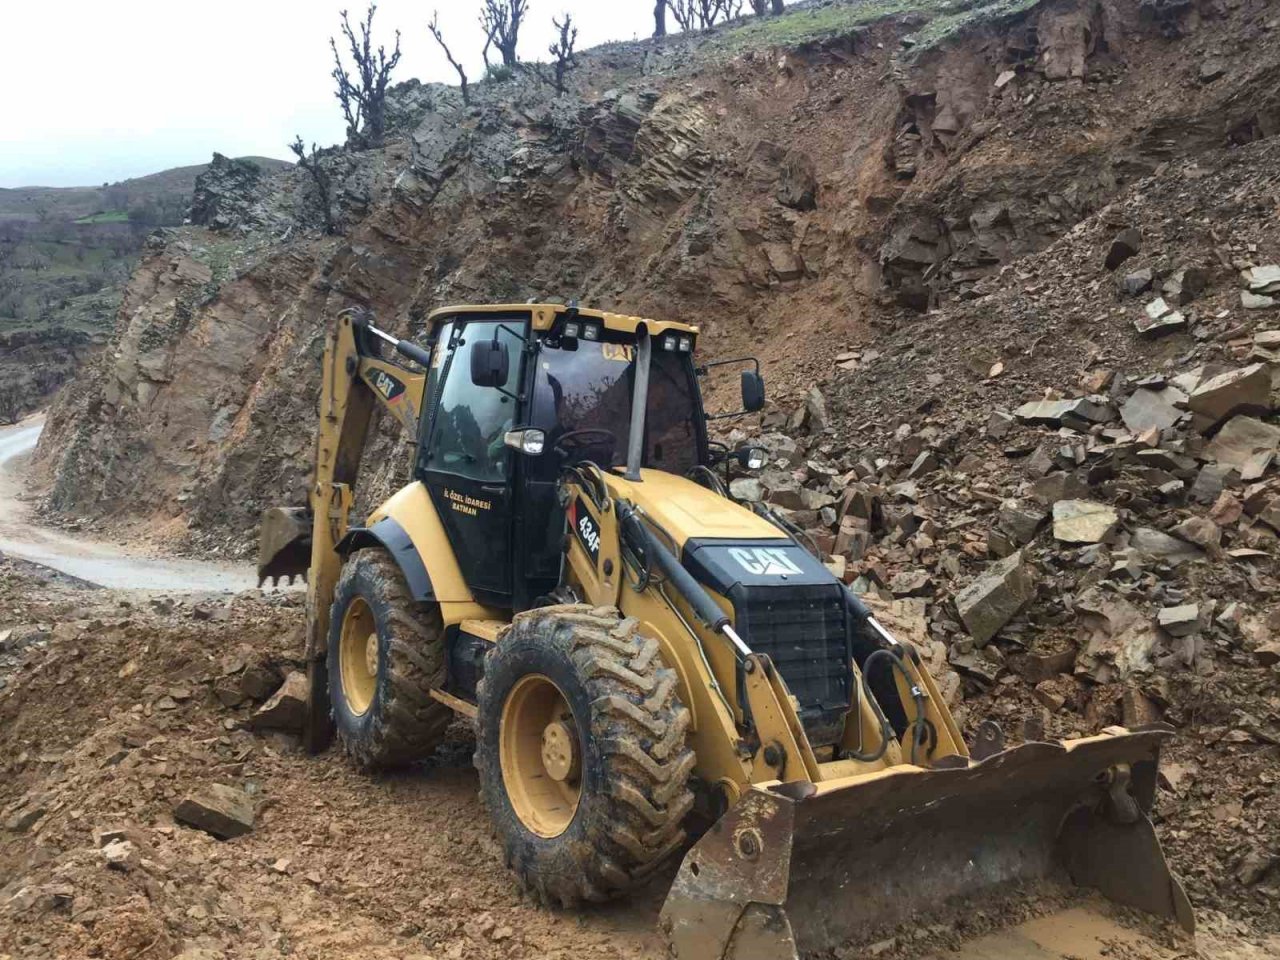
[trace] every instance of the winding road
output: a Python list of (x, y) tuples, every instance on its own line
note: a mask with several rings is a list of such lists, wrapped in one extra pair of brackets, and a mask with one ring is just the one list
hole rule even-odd
[(0, 427), (0, 553), (46, 566), (82, 580), (112, 589), (136, 589), (185, 592), (236, 591), (256, 587), (256, 573), (251, 566), (149, 557), (121, 545), (69, 535), (37, 524), (22, 498), (21, 467), (37, 443), (43, 427), (43, 417), (38, 414), (12, 426)]

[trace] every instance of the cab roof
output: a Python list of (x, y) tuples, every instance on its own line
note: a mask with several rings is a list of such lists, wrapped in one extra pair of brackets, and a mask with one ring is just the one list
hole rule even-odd
[[(566, 314), (571, 308), (567, 305), (554, 303), (524, 303), (517, 304), (455, 305), (438, 308), (430, 313), (427, 319), (428, 327), (433, 331), (440, 324), (453, 317), (463, 314), (507, 313), (532, 314), (532, 326), (534, 330), (550, 330), (558, 315)], [(579, 306), (575, 309), (579, 318), (601, 321), (606, 329), (628, 334), (635, 334), (642, 323), (646, 326), (652, 337), (669, 331), (694, 334), (698, 334), (698, 326), (674, 321), (658, 320), (597, 310)]]

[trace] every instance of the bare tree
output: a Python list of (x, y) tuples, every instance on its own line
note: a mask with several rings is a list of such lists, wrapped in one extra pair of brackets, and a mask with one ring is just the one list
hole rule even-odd
[(548, 47), (548, 51), (555, 59), (554, 72), (554, 85), (558, 96), (565, 92), (565, 78), (567, 73), (577, 68), (578, 64), (574, 50), (578, 28), (573, 25), (571, 15), (566, 12), (562, 23), (553, 17), (553, 25), (559, 32), (559, 38)]
[[(464, 69), (454, 58), (442, 35), (438, 25), (438, 11), (433, 11), (433, 16), (427, 27), (443, 51), (448, 61), (457, 73), (460, 79), (461, 94), (464, 104), (469, 104), (468, 80)], [(487, 56), (487, 44), (486, 46), (486, 58)]]
[(354, 81), (344, 65), (335, 38), (329, 38), (336, 65), (332, 75), (337, 84), (336, 96), (341, 104), (346, 121), (348, 141), (370, 148), (380, 147), (384, 141), (386, 120), (385, 111), (386, 90), (390, 75), (400, 59), (400, 34), (397, 29), (395, 48), (389, 57), (381, 44), (375, 52), (372, 48), (371, 36), (376, 4), (370, 3), (364, 21), (359, 24), (361, 36), (358, 41), (349, 22), (347, 10), (341, 10), (342, 28), (357, 75)]
[(661, 38), (666, 36), (666, 22), (667, 0), (656, 0), (653, 13), (655, 26), (653, 38)]
[(781, 15), (784, 11), (784, 0), (771, 0), (772, 12), (775, 15)]
[(298, 157), (298, 166), (309, 173), (317, 194), (317, 205), (322, 213), (326, 233), (331, 235), (336, 232), (332, 212), (332, 181), (329, 172), (325, 170), (320, 162), (320, 151), (313, 142), (309, 155), (299, 134), (288, 147)]
[(512, 68), (518, 63), (517, 52), (518, 34), (527, 12), (528, 0), (483, 0), (483, 8), (480, 15), (480, 23), (486, 34), (485, 61), (488, 67), (487, 49), (491, 44), (497, 47), (502, 56), (504, 67)]
[(667, 0), (667, 5), (683, 32), (704, 31), (711, 29), (717, 22), (730, 20), (741, 13), (743, 0)]
[(766, 15), (769, 9), (769, 0), (750, 0), (753, 13), (758, 17), (762, 17)]

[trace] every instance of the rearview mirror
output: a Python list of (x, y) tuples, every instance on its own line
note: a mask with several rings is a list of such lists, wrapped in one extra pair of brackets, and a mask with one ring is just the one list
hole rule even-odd
[(472, 343), (470, 354), (471, 380), (474, 385), (484, 387), (504, 387), (508, 379), (510, 363), (508, 346), (495, 338), (494, 340)]
[(765, 403), (765, 389), (763, 377), (756, 371), (744, 370), (741, 375), (741, 386), (742, 402), (744, 410), (750, 413), (757, 412), (762, 409)]

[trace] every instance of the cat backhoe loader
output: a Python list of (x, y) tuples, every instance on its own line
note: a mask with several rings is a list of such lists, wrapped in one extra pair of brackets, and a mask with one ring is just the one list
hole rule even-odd
[[(522, 886), (546, 905), (565, 907), (622, 895), (684, 852), (659, 920), (677, 957), (686, 960), (855, 956), (860, 943), (934, 941), (965, 956), (1095, 957), (1140, 937), (1129, 922), (1141, 912), (1192, 930), (1189, 902), (1168, 869), (1149, 818), (1165, 728), (1111, 729), (1083, 739), (970, 749), (915, 649), (891, 636), (858, 598), (798, 541), (786, 517), (733, 500), (724, 482), (730, 468), (758, 465), (759, 450), (726, 448), (709, 440), (694, 326), (552, 304), (449, 307), (429, 316), (426, 346), (383, 333), (364, 312), (341, 313), (325, 349), (314, 482), (308, 510), (269, 510), (262, 529), (261, 576), (308, 574), (309, 748), (323, 750), (333, 734), (356, 765), (369, 770), (417, 761), (434, 750), (455, 714), (474, 720), (480, 788), (509, 866)], [(411, 481), (357, 525), (348, 519), (372, 413), (378, 403), (416, 436)], [(758, 365), (740, 364), (743, 411), (760, 410), (765, 398)], [(1018, 923), (1000, 929), (1001, 902)]]

